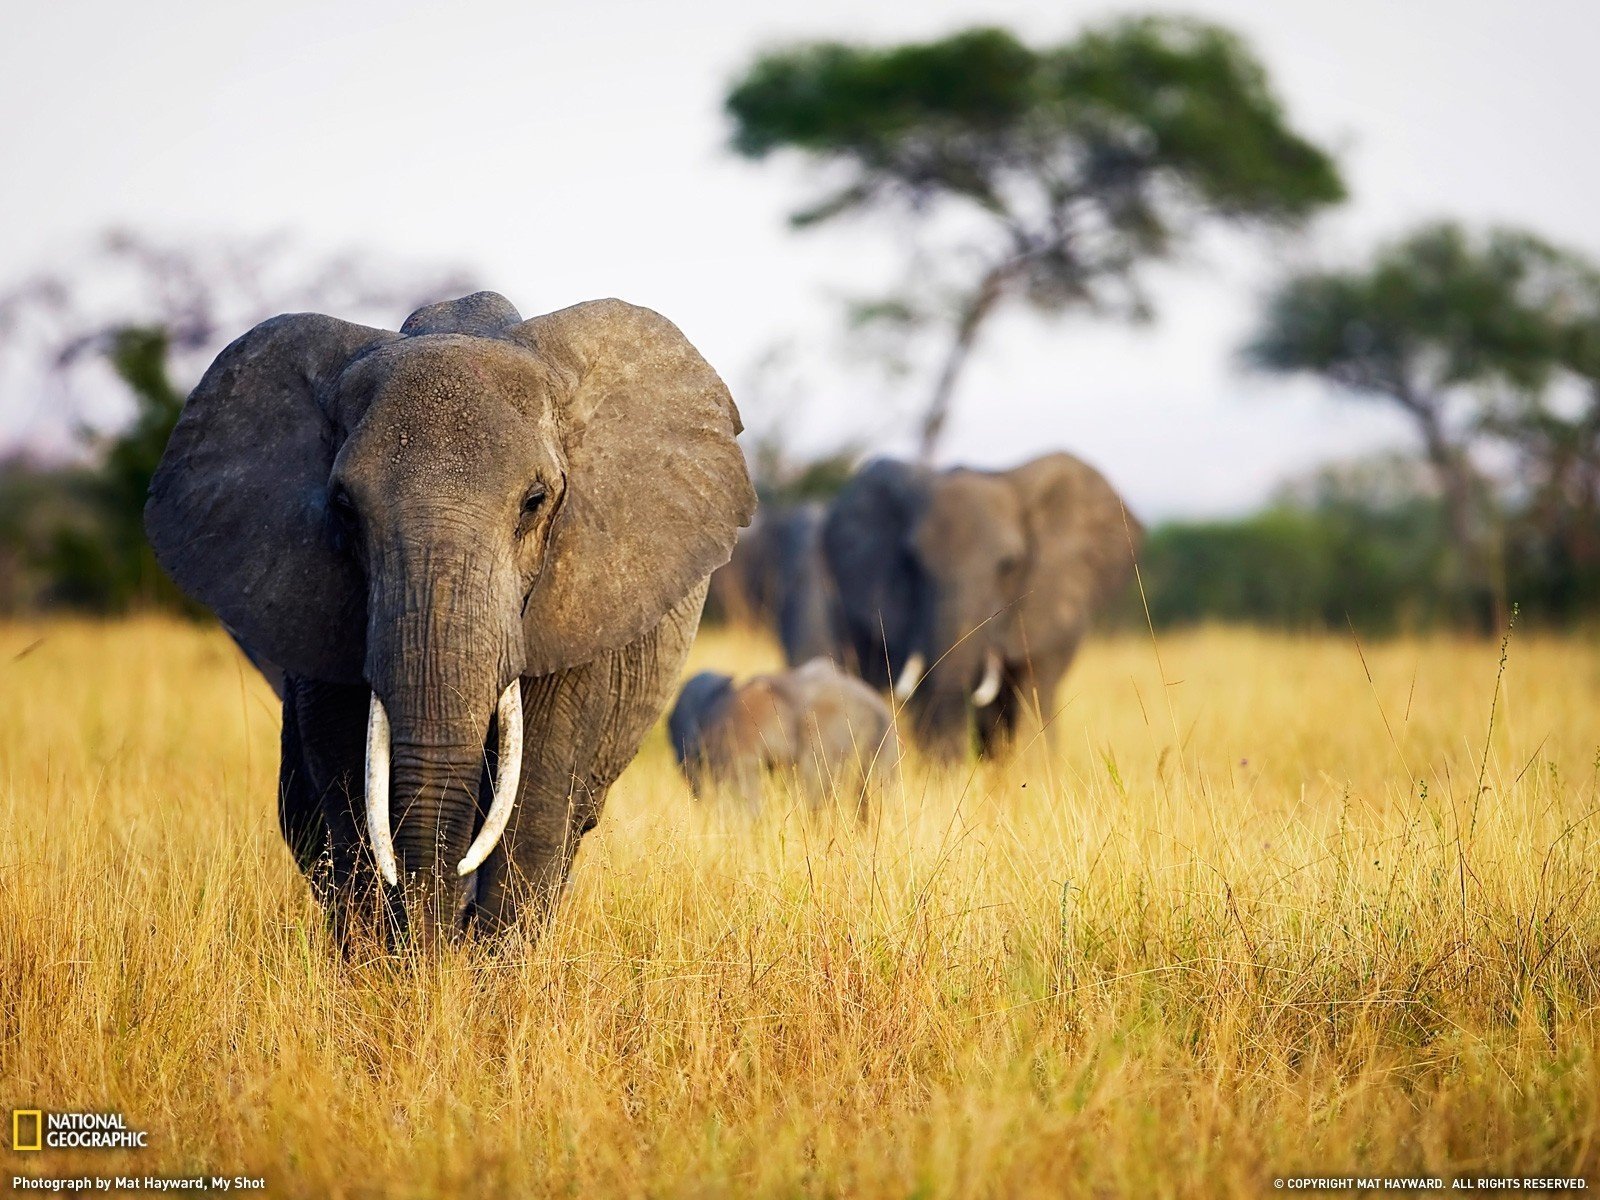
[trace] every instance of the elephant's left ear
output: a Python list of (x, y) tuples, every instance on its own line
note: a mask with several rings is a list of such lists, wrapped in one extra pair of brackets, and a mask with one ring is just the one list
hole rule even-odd
[(1037, 458), (1007, 473), (1022, 497), (1033, 552), (1022, 598), (1007, 629), (1008, 653), (1017, 656), (1069, 648), (1082, 636), (1095, 611), (1112, 598), (1128, 579), (1144, 532), (1119, 495), (1097, 470), (1070, 454), (1056, 453)]
[(568, 460), (568, 488), (540, 578), (529, 600), (524, 619), (529, 674), (540, 674), (580, 664), (639, 637), (730, 556), (739, 528), (749, 523), (757, 502), (736, 436), (743, 429), (736, 407), (722, 380), (675, 326), (656, 312), (616, 300), (601, 299), (511, 326), (502, 334), (529, 347), (552, 367), (558, 381)]

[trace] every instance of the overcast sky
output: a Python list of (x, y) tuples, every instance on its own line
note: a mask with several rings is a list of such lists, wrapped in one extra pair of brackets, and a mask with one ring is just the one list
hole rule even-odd
[[(848, 434), (887, 450), (908, 446), (907, 401), (838, 356), (837, 296), (893, 284), (894, 248), (879, 226), (791, 234), (782, 218), (807, 191), (797, 170), (732, 160), (719, 103), (727, 82), (757, 48), (799, 38), (919, 39), (977, 22), (1006, 24), (1034, 41), (1059, 39), (1120, 5), (818, 0), (782, 7), (732, 0), (693, 3), (301, 2), (199, 5), (187, 0), (50, 3), (26, 0), (10, 9), (0, 49), (0, 284), (49, 264), (112, 223), (165, 235), (294, 232), (316, 247), (360, 246), (415, 261), (464, 265), (530, 315), (605, 294), (649, 305), (672, 317), (726, 377), (759, 425), (786, 396), (791, 434), (816, 447)], [(1189, 266), (1161, 274), (1156, 325), (1133, 331), (1082, 317), (1047, 324), (1017, 313), (1000, 319), (963, 385), (948, 444), (950, 460), (1001, 466), (1047, 448), (1071, 448), (1101, 465), (1145, 516), (1238, 511), (1262, 500), (1276, 482), (1322, 460), (1410, 442), (1407, 427), (1386, 413), (1333, 400), (1318, 387), (1243, 377), (1233, 358), (1274, 261), (1353, 254), (1411, 222), (1443, 214), (1523, 224), (1600, 256), (1600, 74), (1592, 67), (1600, 10), (1582, 0), (1344, 0), (1340, 3), (1211, 0), (1169, 6), (1227, 22), (1252, 40), (1301, 129), (1340, 150), (1353, 201), (1290, 245), (1215, 238)], [(0, 443), (35, 433), (36, 401), (0, 395)], [(788, 344), (793, 367), (783, 388), (755, 366), (774, 346)]]

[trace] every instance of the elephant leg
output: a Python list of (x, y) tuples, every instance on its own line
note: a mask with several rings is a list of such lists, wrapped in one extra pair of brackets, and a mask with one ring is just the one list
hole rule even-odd
[(901, 663), (890, 663), (890, 651), (875, 631), (851, 626), (843, 643), (845, 661), (842, 666), (877, 690), (887, 690), (893, 686), (891, 668), (898, 669)]
[(819, 730), (814, 728), (804, 733), (795, 764), (796, 786), (811, 813), (818, 813), (830, 806), (830, 802), (848, 786), (830, 757)]
[(861, 757), (861, 789), (858, 800), (857, 813), (859, 819), (864, 822), (869, 819), (873, 805), (879, 803), (887, 789), (898, 776), (901, 765), (901, 744), (891, 719), (885, 714), (883, 719), (875, 723), (871, 717), (863, 717), (860, 723), (863, 728), (874, 729), (874, 737), (858, 746)]
[(295, 693), (291, 691), (284, 696), (282, 703), (281, 754), (278, 793), (278, 815), (281, 834), (302, 873), (314, 881), (319, 863), (326, 861), (328, 835), (319, 796), (311, 783), (301, 744)]
[(546, 921), (561, 893), (582, 835), (597, 822), (611, 779), (595, 779), (591, 768), (598, 752), (609, 699), (599, 679), (600, 664), (589, 664), (563, 673), (523, 680), (524, 754), (516, 806), (501, 842), (477, 872), (473, 919), (488, 933), (498, 933), (523, 921), (534, 929)]
[(895, 776), (894, 768), (877, 763), (862, 773), (860, 790), (857, 795), (856, 816), (859, 823), (866, 824), (871, 820), (875, 808), (880, 807), (891, 783)]
[(914, 693), (908, 702), (910, 725), (916, 741), (929, 756), (947, 761), (958, 761), (966, 757), (971, 747), (972, 707), (965, 687), (944, 685), (933, 686), (925, 684)]
[(802, 764), (810, 774), (814, 810), (841, 805), (853, 808), (859, 814), (865, 814), (871, 772), (878, 740), (874, 733), (875, 720), (850, 708), (848, 702), (825, 696), (817, 702), (805, 722)]
[(387, 927), (387, 915), (365, 831), (365, 742), (369, 693), (365, 685), (342, 685), (291, 679), (286, 686), (285, 747), (290, 744), (288, 715), (292, 707), (296, 719), (293, 738), (298, 750), (303, 786), (319, 810), (323, 831), (322, 862), (312, 880), (314, 891), (327, 910), (337, 939), (345, 945), (359, 928), (375, 935)]
[(504, 839), (506, 854), (497, 853), (479, 870), (472, 917), (479, 929), (492, 935), (502, 933), (521, 925), (536, 932), (547, 923), (565, 891), (581, 840), (598, 823), (610, 786), (587, 778), (571, 780), (561, 796), (548, 789), (538, 799), (519, 788), (519, 807), (527, 806), (516, 824), (515, 837), (509, 830)]
[(719, 774), (721, 789), (726, 797), (737, 800), (740, 808), (753, 820), (762, 810), (767, 781), (770, 771), (768, 761), (758, 753), (741, 753), (726, 760)]

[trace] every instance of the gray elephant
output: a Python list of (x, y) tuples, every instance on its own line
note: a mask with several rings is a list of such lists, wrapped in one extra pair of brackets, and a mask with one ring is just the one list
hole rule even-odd
[(838, 599), (822, 553), (821, 534), (826, 508), (818, 502), (785, 505), (763, 503), (753, 523), (740, 536), (730, 561), (713, 574), (708, 610), (713, 607), (723, 619), (771, 630), (778, 637), (788, 665), (797, 666), (817, 657), (839, 658), (844, 643)]
[(502, 296), (483, 292), (412, 313), (398, 334), (313, 314), (284, 315), (261, 324), (224, 349), (189, 398), (151, 487), (145, 525), (159, 561), (187, 593), (213, 609), (255, 661), (282, 669), (283, 717), (279, 807), (282, 832), (344, 938), (363, 930), (426, 945), (471, 927), (491, 931), (540, 921), (560, 894), (580, 838), (598, 819), (608, 790), (668, 701), (699, 619), (708, 574), (725, 560), (755, 501), (736, 436), (740, 417), (723, 383), (674, 325), (650, 310), (606, 299), (524, 321)]
[(913, 733), (932, 754), (947, 757), (966, 753), (974, 715), (980, 752), (991, 752), (1014, 732), (1025, 709), (1048, 707), (1093, 615), (1127, 580), (1143, 532), (1110, 485), (1094, 468), (1066, 453), (1051, 453), (1007, 471), (935, 470), (890, 460), (876, 460), (862, 469), (834, 501), (823, 528), (823, 550), (838, 590), (852, 665), (875, 687), (892, 687), (909, 708)]
[(879, 694), (826, 659), (817, 659), (788, 671), (754, 677), (737, 686), (728, 675), (704, 671), (686, 682), (669, 717), (669, 733), (679, 764), (696, 790), (726, 787), (753, 809), (759, 807), (766, 774), (773, 771), (792, 772), (801, 792), (815, 811), (831, 796), (849, 797), (864, 817), (871, 798), (898, 770), (901, 752), (890, 709)]

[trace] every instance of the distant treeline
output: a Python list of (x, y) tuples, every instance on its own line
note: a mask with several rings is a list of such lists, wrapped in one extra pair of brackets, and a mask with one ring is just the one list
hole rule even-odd
[[(1490, 592), (1485, 596), (1463, 579), (1446, 501), (1422, 464), (1397, 456), (1324, 468), (1302, 484), (1284, 489), (1264, 510), (1239, 519), (1165, 522), (1152, 530), (1141, 557), (1140, 572), (1151, 619), (1158, 627), (1212, 620), (1247, 622), (1293, 628), (1354, 628), (1371, 633), (1463, 625), (1483, 631), (1503, 626), (1514, 606), (1521, 619), (1566, 627), (1600, 614), (1600, 530), (1574, 530), (1563, 517), (1531, 502), (1499, 513), (1491, 548)], [(1120, 617), (1145, 620), (1138, 595), (1124, 602)]]
[(107, 352), (112, 366), (136, 398), (136, 415), (124, 431), (93, 446), (93, 465), (48, 465), (21, 458), (0, 462), (0, 613), (11, 615), (54, 608), (109, 615), (153, 607), (199, 613), (161, 572), (143, 534), (142, 511), (149, 484), (182, 406), (184, 396), (170, 383), (166, 369), (168, 336), (159, 329), (126, 329), (115, 336)]
[[(1460, 624), (1466, 603), (1445, 501), (1426, 464), (1398, 455), (1329, 467), (1280, 492), (1264, 510), (1240, 518), (1156, 523), (1140, 556), (1140, 587), (1131, 588), (1114, 615), (1120, 625), (1143, 625), (1146, 607), (1157, 628), (1217, 619), (1292, 628), (1354, 628), (1376, 633)], [(110, 360), (137, 400), (136, 418), (120, 434), (97, 445), (93, 465), (44, 465), (21, 459), (0, 462), (0, 615), (59, 610), (109, 615), (154, 608), (196, 613), (159, 570), (142, 536), (141, 514), (145, 492), (182, 402), (164, 371), (166, 344), (160, 331), (128, 330), (117, 338)], [(1529, 503), (1499, 513), (1493, 602), (1500, 620), (1514, 602), (1526, 619), (1567, 625), (1600, 613), (1600, 529), (1573, 529), (1566, 513)], [(787, 466), (771, 448), (758, 447), (754, 465), (768, 503), (827, 498), (849, 475), (851, 455)]]
[[(1398, 457), (1325, 469), (1304, 483), (1284, 490), (1262, 511), (1238, 518), (1158, 523), (1151, 530), (1140, 559), (1141, 590), (1131, 587), (1114, 615), (1117, 624), (1143, 626), (1145, 604), (1157, 628), (1213, 620), (1301, 629), (1354, 627), (1372, 633), (1432, 628), (1456, 622), (1462, 607), (1444, 507), (1418, 464)], [(139, 512), (164, 436), (143, 420), (107, 446), (102, 466), (44, 466), (20, 460), (0, 464), (0, 614), (13, 615), (50, 609), (109, 615), (154, 607), (192, 612), (155, 564), (140, 531)], [(1567, 625), (1600, 612), (1600, 570), (1595, 561), (1577, 562), (1527, 514), (1508, 514), (1500, 556), (1501, 608), (1515, 603), (1526, 619)], [(146, 402), (145, 417), (164, 419), (175, 410)], [(816, 499), (820, 480), (807, 476), (803, 494)], [(815, 472), (831, 483), (838, 472)]]

